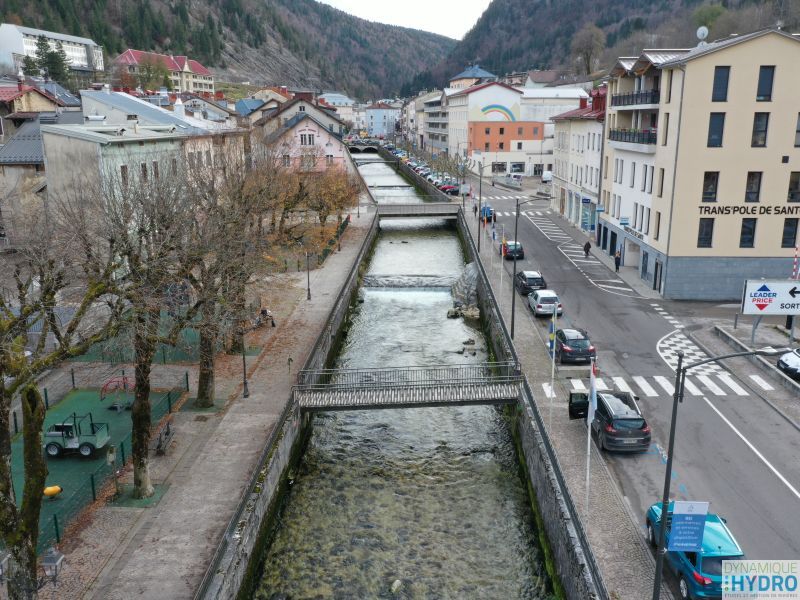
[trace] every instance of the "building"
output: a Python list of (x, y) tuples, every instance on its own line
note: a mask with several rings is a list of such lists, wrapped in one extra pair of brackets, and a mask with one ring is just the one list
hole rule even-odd
[(350, 173), (355, 173), (356, 169), (345, 144), (339, 135), (329, 129), (328, 125), (318, 120), (309, 112), (296, 112), (286, 121), (281, 123), (280, 127), (270, 133), (264, 140), (266, 147), (272, 149), (282, 166), (309, 172), (318, 172), (333, 168), (343, 169)]
[(394, 134), (400, 115), (400, 109), (383, 102), (379, 102), (367, 106), (365, 110), (366, 114), (366, 123), (368, 135), (371, 137), (383, 138)]
[(562, 76), (562, 72), (555, 70), (533, 70), (526, 73), (526, 77), (522, 85), (532, 88), (538, 88), (545, 87), (558, 81)]
[(800, 95), (800, 82), (795, 74), (800, 52), (800, 39), (777, 29), (768, 29), (715, 41), (689, 50), (646, 50), (635, 60), (620, 60), (610, 75), (603, 172), (603, 204), (609, 208), (599, 217), (599, 245), (610, 254), (620, 249), (624, 266), (635, 268), (639, 276), (665, 297), (675, 299), (740, 300), (745, 279), (791, 277), (800, 212), (800, 118), (797, 99)]
[(297, 114), (310, 114), (316, 122), (321, 123), (331, 133), (341, 138), (345, 134), (346, 126), (337, 115), (335, 111), (324, 107), (302, 97), (296, 98), (279, 106), (276, 110), (270, 112), (254, 123), (254, 127), (262, 138), (267, 139), (274, 133), (287, 125), (290, 120)]
[(20, 82), (10, 85), (0, 85), (0, 144), (12, 137), (23, 123), (36, 117), (38, 113), (55, 111), (59, 105), (56, 99), (34, 87)]
[(459, 90), (452, 88), (446, 88), (441, 91), (436, 91), (430, 95), (428, 99), (423, 101), (423, 128), (424, 142), (427, 150), (434, 154), (445, 153), (449, 152), (448, 133), (448, 112), (447, 97)]
[[(199, 94), (214, 94), (214, 78), (212, 73), (198, 61), (184, 56), (175, 56), (137, 50), (127, 49), (113, 61), (118, 73), (119, 84), (125, 87), (136, 87), (135, 82), (139, 83), (142, 76), (147, 70), (156, 67), (166, 69), (172, 90), (180, 92), (189, 92)], [(159, 80), (158, 85), (163, 84)]]
[(352, 127), (354, 123), (354, 110), (355, 100), (354, 100), (343, 94), (334, 92), (328, 92), (319, 96), (319, 100), (324, 100), (327, 104), (335, 108), (339, 118), (350, 127)]
[(44, 36), (52, 49), (56, 49), (60, 43), (66, 55), (72, 70), (90, 73), (102, 73), (104, 69), (103, 53), (102, 47), (98, 45), (91, 39), (25, 27), (18, 25), (3, 23), (0, 27), (0, 64), (4, 63), (16, 73), (20, 72), (25, 56), (36, 57), (36, 48), (39, 37)]
[(551, 117), (554, 124), (554, 140), (552, 207), (575, 225), (588, 232), (595, 230), (598, 213), (605, 209), (599, 201), (599, 190), (601, 177), (603, 142), (603, 125), (605, 117), (607, 87), (601, 87), (591, 92), (589, 100), (581, 99), (579, 108)]
[(491, 81), (496, 81), (497, 76), (481, 68), (477, 63), (469, 66), (463, 71), (450, 79), (448, 87), (456, 89), (463, 89), (475, 85)]

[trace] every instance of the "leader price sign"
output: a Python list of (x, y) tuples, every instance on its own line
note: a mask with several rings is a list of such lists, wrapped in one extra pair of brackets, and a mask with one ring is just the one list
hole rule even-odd
[(800, 281), (792, 280), (747, 280), (745, 284), (742, 302), (742, 314), (751, 315), (800, 315)]

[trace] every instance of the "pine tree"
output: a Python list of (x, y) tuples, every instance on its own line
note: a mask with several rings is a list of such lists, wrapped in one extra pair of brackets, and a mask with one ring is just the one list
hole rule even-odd
[(23, 74), (29, 76), (38, 76), (40, 73), (40, 69), (35, 58), (30, 56), (26, 55), (23, 60), (22, 67)]

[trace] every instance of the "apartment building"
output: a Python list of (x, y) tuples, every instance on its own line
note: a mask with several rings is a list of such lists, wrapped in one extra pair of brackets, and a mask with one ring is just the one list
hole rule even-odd
[(594, 231), (596, 227), (597, 215), (606, 208), (599, 203), (603, 142), (603, 123), (605, 118), (607, 89), (605, 86), (591, 91), (589, 100), (581, 99), (579, 108), (552, 117), (554, 124), (554, 157), (552, 207), (575, 225), (586, 231)]
[(370, 137), (378, 137), (383, 138), (394, 134), (400, 115), (400, 109), (383, 102), (377, 102), (366, 107), (365, 111), (366, 113), (367, 130)]
[(173, 90), (180, 92), (189, 92), (199, 94), (214, 94), (214, 78), (212, 73), (199, 62), (186, 56), (174, 56), (131, 49), (127, 49), (113, 61), (120, 73), (120, 83), (124, 85), (126, 79), (137, 79), (143, 72), (156, 66), (163, 67), (169, 73), (168, 78)]
[(431, 152), (435, 154), (448, 152), (448, 117), (447, 98), (448, 94), (453, 94), (457, 90), (450, 88), (445, 88), (444, 90), (435, 94), (429, 99), (424, 101), (424, 124), (423, 128), (427, 149)]
[(800, 212), (800, 81), (795, 74), (800, 52), (800, 39), (778, 29), (767, 29), (681, 50), (646, 50), (637, 58), (621, 58), (610, 74), (601, 198), (606, 209), (600, 216), (597, 232), (598, 245), (610, 253), (620, 250), (624, 266), (635, 267), (642, 278), (669, 299), (736, 300), (741, 297), (744, 279), (791, 277)]
[(44, 36), (52, 49), (56, 49), (59, 43), (65, 52), (72, 70), (93, 73), (104, 72), (103, 49), (91, 39), (54, 32), (31, 28), (13, 24), (3, 23), (0, 27), (0, 62), (12, 68), (15, 73), (20, 71), (25, 57), (36, 57), (36, 50), (39, 37)]

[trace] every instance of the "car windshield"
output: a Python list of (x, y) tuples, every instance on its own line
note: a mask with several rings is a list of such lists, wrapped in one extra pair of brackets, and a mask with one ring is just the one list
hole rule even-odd
[(521, 247), (521, 244), (517, 242), (515, 242), (511, 241), (513, 242), (508, 242), (507, 245), (509, 249), (513, 250), (517, 249)]
[(542, 281), (543, 280), (539, 277), (540, 278), (534, 277), (528, 277), (527, 280), (527, 284), (530, 285), (541, 285)]
[(642, 429), (645, 423), (644, 419), (638, 418), (627, 418), (625, 419), (618, 419), (614, 420), (614, 428), (627, 430)]
[(552, 304), (556, 302), (556, 297), (550, 296), (546, 296), (542, 297), (539, 297), (538, 302), (541, 304)]
[(581, 349), (587, 349), (590, 345), (589, 340), (585, 339), (566, 339), (566, 343), (570, 346)]
[(744, 558), (743, 556), (717, 556), (713, 557), (703, 557), (701, 570), (704, 575), (721, 575), (722, 569), (722, 561), (727, 560), (740, 560)]

